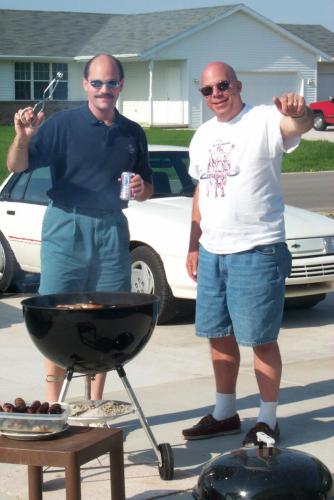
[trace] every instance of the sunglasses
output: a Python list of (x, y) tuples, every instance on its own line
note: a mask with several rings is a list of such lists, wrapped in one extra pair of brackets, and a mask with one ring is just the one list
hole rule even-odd
[(120, 86), (120, 82), (117, 80), (111, 80), (103, 82), (104, 81), (98, 80), (91, 80), (89, 82), (92, 87), (99, 89), (103, 87), (103, 85), (105, 85), (110, 89), (115, 89), (119, 87)]
[(212, 95), (213, 93), (214, 86), (216, 86), (219, 91), (225, 91), (229, 89), (231, 82), (227, 81), (229, 80), (225, 80), (219, 82), (213, 86), (205, 86), (199, 89), (199, 90), (202, 94), (202, 95), (206, 97)]

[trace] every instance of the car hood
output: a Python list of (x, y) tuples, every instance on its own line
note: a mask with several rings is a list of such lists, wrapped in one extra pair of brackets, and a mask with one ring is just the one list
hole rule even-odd
[(141, 213), (146, 213), (151, 219), (166, 220), (171, 220), (176, 224), (182, 224), (186, 221), (190, 223), (193, 199), (192, 197), (170, 197), (149, 199), (143, 203), (131, 202), (129, 203), (129, 207), (125, 212), (128, 217), (133, 211), (138, 212), (138, 216)]
[(306, 210), (286, 205), (285, 208), (285, 216), (286, 238), (288, 239), (311, 238), (334, 235), (334, 219)]
[[(175, 228), (181, 227), (184, 235), (184, 228), (190, 228), (193, 197), (171, 197), (150, 199), (143, 203), (131, 202), (128, 209), (126, 209), (126, 214), (132, 223), (132, 233), (136, 231), (137, 224), (133, 224), (136, 220), (142, 220), (142, 215), (149, 219), (150, 223), (156, 222), (161, 227), (161, 221), (165, 221), (166, 224)], [(285, 205), (285, 215), (286, 238), (290, 239), (313, 238), (334, 235), (334, 219), (329, 218), (317, 213), (288, 205)]]
[(128, 219), (131, 238), (132, 241), (142, 241), (156, 250), (161, 255), (167, 255), (182, 256), (186, 255), (189, 243), (189, 239), (191, 224), (192, 202), (192, 198), (180, 197), (169, 197), (167, 198), (159, 198), (148, 200), (142, 203), (131, 202), (125, 212)]

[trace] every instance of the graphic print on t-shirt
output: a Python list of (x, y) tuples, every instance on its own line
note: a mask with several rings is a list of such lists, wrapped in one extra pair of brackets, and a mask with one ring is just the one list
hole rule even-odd
[(237, 175), (239, 172), (238, 167), (233, 167), (231, 163), (230, 157), (235, 145), (229, 142), (224, 143), (220, 142), (214, 144), (209, 150), (208, 164), (206, 173), (201, 175), (199, 179), (207, 179), (206, 188), (208, 198), (209, 197), (221, 197), (225, 196), (225, 186), (227, 181), (227, 177)]

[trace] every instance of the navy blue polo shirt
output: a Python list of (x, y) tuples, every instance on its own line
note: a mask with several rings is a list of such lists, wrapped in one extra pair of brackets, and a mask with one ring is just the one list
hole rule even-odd
[(142, 128), (136, 123), (126, 118), (115, 110), (115, 119), (112, 125), (108, 126), (94, 116), (89, 109), (88, 103), (79, 108), (57, 112), (44, 122), (33, 137), (29, 146), (29, 162), (28, 171), (40, 167), (51, 166), (52, 187), (48, 194), (54, 202), (68, 207), (87, 208), (106, 210), (121, 209), (127, 207), (127, 202), (119, 199), (120, 189), (120, 184), (118, 180), (123, 171), (132, 171), (140, 174), (145, 181), (152, 183), (152, 172), (149, 166), (146, 136)]

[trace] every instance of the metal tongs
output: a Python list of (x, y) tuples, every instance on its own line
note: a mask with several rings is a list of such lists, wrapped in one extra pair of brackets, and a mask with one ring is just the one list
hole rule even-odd
[[(44, 110), (47, 101), (51, 100), (57, 86), (59, 82), (63, 77), (63, 72), (57, 72), (55, 77), (50, 81), (48, 85), (43, 92), (42, 99), (37, 102), (32, 109), (35, 116), (34, 120), (30, 123), (30, 127), (34, 127), (33, 126), (37, 118), (38, 113)], [(20, 113), (20, 119), (22, 123), (25, 123), (24, 114), (29, 108), (24, 108)]]
[(50, 81), (48, 85), (43, 92), (43, 96), (41, 100), (36, 103), (33, 108), (33, 112), (37, 115), (40, 112), (44, 110), (47, 101), (51, 100), (52, 97), (57, 86), (59, 82), (63, 77), (63, 73), (61, 72), (57, 72), (56, 76)]

